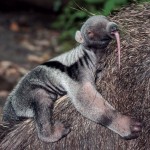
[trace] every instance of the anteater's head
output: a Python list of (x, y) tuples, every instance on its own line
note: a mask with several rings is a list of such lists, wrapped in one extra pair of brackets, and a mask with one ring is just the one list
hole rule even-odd
[(118, 46), (118, 51), (119, 65), (120, 63), (120, 43), (118, 31), (118, 27), (116, 23), (112, 22), (110, 22), (105, 16), (101, 16), (99, 15), (97, 16), (93, 16), (88, 19), (82, 26), (80, 31), (77, 31), (75, 37), (76, 41), (83, 45), (86, 49), (96, 49), (100, 50), (106, 48), (110, 41), (114, 38), (118, 39), (117, 40)]
[(75, 37), (78, 42), (83, 44), (85, 47), (90, 48), (105, 48), (109, 43), (114, 36), (114, 32), (116, 32), (118, 31), (118, 27), (116, 23), (108, 21), (106, 17), (102, 16), (92, 16), (85, 22), (81, 28), (81, 30), (76, 32), (76, 37)]

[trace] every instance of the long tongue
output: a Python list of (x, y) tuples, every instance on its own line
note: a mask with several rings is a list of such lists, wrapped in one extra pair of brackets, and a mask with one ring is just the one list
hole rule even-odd
[(118, 56), (118, 60), (119, 70), (120, 68), (120, 49), (121, 51), (120, 44), (120, 40), (119, 33), (117, 32), (112, 33), (114, 34), (117, 42)]

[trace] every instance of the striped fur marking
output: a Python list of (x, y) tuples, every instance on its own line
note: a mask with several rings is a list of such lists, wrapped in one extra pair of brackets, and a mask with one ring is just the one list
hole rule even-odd
[[(85, 55), (83, 57), (79, 58), (77, 62), (74, 63), (69, 66), (67, 66), (58, 61), (52, 61), (46, 62), (42, 64), (40, 65), (42, 65), (56, 69), (60, 70), (61, 72), (65, 72), (69, 77), (76, 81), (80, 81), (81, 77), (80, 76), (80, 71), (81, 67), (89, 67), (87, 68), (91, 69), (90, 67), (90, 63), (88, 62), (91, 62), (93, 66), (93, 63), (91, 59), (90, 58), (86, 52)], [(85, 62), (85, 66), (84, 64), (83, 62)]]

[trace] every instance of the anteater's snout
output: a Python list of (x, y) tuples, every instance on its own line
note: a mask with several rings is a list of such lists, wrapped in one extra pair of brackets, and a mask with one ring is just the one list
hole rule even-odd
[(114, 23), (113, 22), (110, 26), (110, 33), (113, 34), (114, 32), (118, 31), (118, 26)]
[(118, 31), (118, 27), (116, 23), (112, 22), (109, 22), (106, 28), (108, 35), (112, 37), (113, 34), (114, 36), (114, 33)]

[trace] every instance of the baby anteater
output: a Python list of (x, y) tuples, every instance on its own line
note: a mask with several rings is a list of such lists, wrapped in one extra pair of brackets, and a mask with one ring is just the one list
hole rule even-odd
[(58, 121), (54, 122), (52, 119), (52, 115), (53, 105), (56, 100), (62, 96), (67, 94), (70, 98), (75, 107), (82, 115), (91, 120), (97, 123), (107, 127), (117, 133), (124, 138), (129, 139), (136, 138), (141, 130), (141, 123), (117, 112), (101, 95), (96, 89), (95, 80), (96, 70), (96, 66), (98, 62), (103, 56), (106, 52), (106, 48), (109, 43), (112, 39), (116, 37), (119, 46), (119, 38), (118, 29), (117, 25), (113, 22), (108, 21), (104, 16), (92, 16), (82, 26), (80, 31), (77, 31), (75, 37), (76, 41), (80, 43), (80, 45), (68, 52), (52, 59), (38, 66), (28, 73), (22, 78), (14, 89), (10, 94), (7, 99), (5, 106), (4, 105), (3, 120), (6, 122), (22, 121), (25, 118), (34, 118), (39, 138), (43, 141), (48, 142), (53, 142), (57, 141), (68, 134), (70, 131), (70, 129), (65, 127), (62, 123)]

